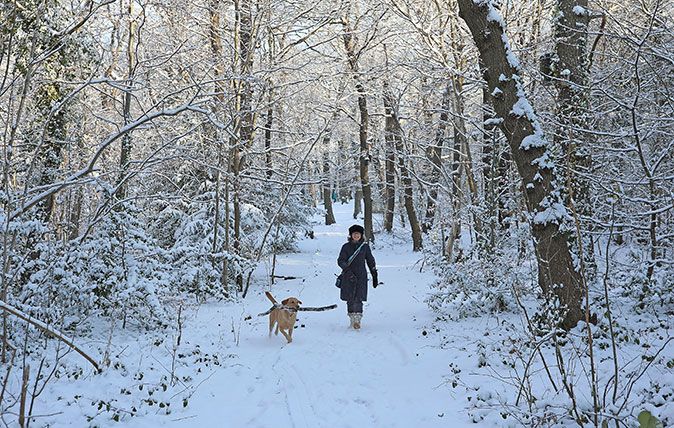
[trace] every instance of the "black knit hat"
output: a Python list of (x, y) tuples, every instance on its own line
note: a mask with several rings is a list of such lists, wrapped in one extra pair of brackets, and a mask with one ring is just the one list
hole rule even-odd
[(364, 229), (362, 226), (355, 224), (356, 225), (352, 225), (348, 230), (349, 232), (349, 236), (350, 236), (355, 232), (359, 232), (361, 235), (364, 234)]

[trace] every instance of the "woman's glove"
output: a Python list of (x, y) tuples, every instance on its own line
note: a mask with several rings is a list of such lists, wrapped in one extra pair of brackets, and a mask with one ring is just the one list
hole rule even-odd
[(373, 269), (371, 273), (372, 275), (373, 283), (373, 287), (376, 288), (379, 283), (378, 278), (378, 273), (376, 269)]

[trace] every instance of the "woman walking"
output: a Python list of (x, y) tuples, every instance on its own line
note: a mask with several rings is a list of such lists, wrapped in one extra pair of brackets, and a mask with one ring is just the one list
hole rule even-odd
[(364, 228), (359, 225), (354, 225), (349, 228), (349, 235), (348, 242), (342, 246), (337, 262), (342, 271), (342, 280), (340, 286), (340, 299), (347, 302), (347, 312), (350, 319), (350, 327), (356, 329), (360, 329), (363, 310), (363, 302), (367, 300), (367, 284), (368, 278), (365, 266), (366, 262), (373, 279), (373, 287), (377, 287), (378, 283), (378, 279), (375, 260), (369, 247), (364, 238)]

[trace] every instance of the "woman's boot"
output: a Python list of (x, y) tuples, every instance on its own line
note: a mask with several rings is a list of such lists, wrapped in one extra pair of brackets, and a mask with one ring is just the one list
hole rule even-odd
[(358, 330), (361, 326), (362, 313), (355, 313), (353, 318), (354, 318), (352, 325), (354, 329)]
[(350, 328), (355, 328), (355, 315), (358, 315), (355, 313), (348, 313), (348, 314), (350, 321)]

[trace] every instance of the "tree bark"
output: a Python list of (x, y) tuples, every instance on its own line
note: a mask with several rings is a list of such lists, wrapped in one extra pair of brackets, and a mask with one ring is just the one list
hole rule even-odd
[(499, 175), (498, 165), (500, 160), (498, 142), (497, 128), (496, 123), (498, 122), (490, 105), (488, 86), (485, 85), (482, 90), (482, 119), (483, 123), (482, 134), (482, 159), (483, 167), (482, 171), (483, 179), (483, 190), (485, 201), (487, 229), (485, 232), (487, 235), (484, 242), (486, 253), (491, 253), (496, 245), (496, 240), (497, 232), (500, 228), (499, 215), (500, 217), (499, 196), (500, 192), (497, 188), (497, 182)]
[(461, 155), (462, 143), (460, 134), (456, 127), (457, 126), (453, 126), (453, 144), (452, 153), (451, 176), (452, 218), (451, 228), (449, 232), (448, 241), (446, 245), (445, 252), (447, 259), (450, 263), (454, 261), (455, 254), (454, 253), (455, 242), (459, 239), (461, 231), (461, 221), (460, 212), (463, 195), (461, 189)]
[[(348, 172), (351, 168), (349, 152), (349, 148), (346, 142), (340, 138), (337, 142), (337, 165), (336, 182), (338, 190), (338, 196), (341, 203), (346, 203), (351, 198), (351, 194), (349, 185)], [(343, 169), (346, 165), (348, 169)]]
[(553, 66), (557, 91), (557, 106), (556, 117), (558, 124), (554, 140), (563, 150), (567, 164), (567, 190), (572, 191), (578, 210), (583, 206), (589, 206), (588, 185), (573, 172), (578, 168), (587, 170), (591, 162), (589, 151), (582, 145), (585, 135), (588, 100), (587, 84), (588, 80), (586, 47), (587, 43), (587, 30), (589, 22), (588, 0), (557, 0), (558, 13), (555, 22), (555, 55)]
[[(329, 155), (326, 149), (323, 154), (323, 194), (324, 206), (326, 211), (325, 216), (325, 224), (330, 225), (336, 223), (333, 211), (331, 195), (330, 176), (330, 170)], [(325, 149), (329, 145), (330, 137), (326, 136), (324, 139), (324, 143)]]
[[(490, 238), (488, 246), (495, 246), (495, 236), (497, 231), (507, 226), (504, 221), (507, 211), (504, 196), (507, 192), (509, 163), (510, 161), (509, 148), (503, 144), (503, 138), (499, 131), (498, 125), (501, 119), (495, 116), (491, 103), (488, 87), (484, 86), (482, 91), (483, 127), (482, 152), (484, 192), (487, 206)], [(483, 69), (482, 64), (479, 69)]]
[[(588, 127), (589, 99), (587, 60), (587, 44), (590, 15), (588, 8), (588, 0), (557, 0), (557, 12), (554, 24), (555, 37), (554, 80), (557, 91), (557, 109), (556, 113), (557, 127), (554, 137), (555, 144), (562, 149), (565, 161), (565, 176), (567, 191), (565, 195), (567, 207), (572, 204), (581, 218), (589, 218), (592, 214), (590, 198), (590, 181), (584, 176), (591, 170), (592, 160), (589, 148), (589, 133), (585, 131)], [(589, 272), (595, 272), (593, 244), (590, 233), (584, 243), (585, 264), (590, 267)]]
[(412, 232), (413, 251), (420, 251), (422, 248), (422, 235), (421, 230), (414, 206), (412, 182), (407, 165), (407, 160), (404, 152), (402, 127), (400, 125), (397, 113), (396, 103), (392, 95), (388, 89), (388, 85), (385, 82), (383, 98), (385, 114), (385, 140), (392, 141), (396, 148), (404, 195), (404, 204)]
[(312, 159), (307, 162), (307, 177), (311, 182), (308, 186), (308, 192), (310, 196), (311, 200), (311, 206), (315, 209), (318, 205), (318, 201), (319, 197), (316, 189), (317, 185), (315, 183), (315, 177), (320, 174), (320, 164), (318, 164), (318, 161)]
[[(234, 4), (236, 17), (235, 42), (236, 51), (234, 65), (235, 71), (242, 77), (235, 83), (236, 99), (236, 114), (235, 129), (236, 138), (231, 138), (232, 154), (231, 170), (233, 175), (232, 192), (233, 214), (234, 218), (233, 231), (234, 236), (233, 247), (238, 253), (241, 249), (241, 212), (240, 175), (246, 166), (245, 150), (251, 148), (253, 141), (253, 134), (252, 89), (250, 78), (253, 66), (253, 27), (252, 12), (250, 0), (235, 0)], [(238, 290), (243, 292), (243, 275), (238, 275), (236, 279)]]
[(369, 176), (369, 155), (368, 136), (369, 116), (365, 91), (360, 82), (356, 87), (358, 94), (358, 102), (360, 115), (359, 134), (359, 146), (360, 150), (359, 157), (359, 168), (363, 199), (364, 217), (364, 226), (366, 239), (373, 242), (376, 240), (373, 231), (373, 223), (372, 219), (373, 211), (372, 191)]
[(585, 291), (582, 279), (575, 267), (569, 245), (569, 235), (560, 229), (560, 225), (568, 219), (568, 214), (560, 197), (558, 185), (553, 174), (553, 165), (548, 144), (544, 139), (537, 119), (531, 106), (527, 101), (521, 81), (519, 64), (508, 44), (501, 17), (490, 1), (477, 3), (472, 0), (458, 0), (460, 16), (467, 24), (477, 45), (484, 68), (484, 77), (487, 83), (496, 115), (503, 120), (499, 126), (506, 136), (521, 179), (529, 214), (538, 266), (538, 282), (547, 297), (555, 296), (564, 308), (562, 326), (568, 329), (574, 327), (584, 316), (581, 304)]
[(268, 97), (268, 103), (266, 117), (265, 130), (265, 151), (266, 175), (268, 179), (271, 179), (273, 175), (273, 166), (271, 146), (272, 138), (273, 114), (274, 110), (273, 97), (273, 87), (271, 86), (271, 82), (269, 82)]
[[(451, 38), (452, 52), (457, 70), (451, 77), (452, 91), (450, 91), (453, 110), (452, 120), (454, 131), (455, 140), (458, 139), (461, 153), (461, 163), (466, 180), (467, 187), (469, 191), (470, 200), (465, 196), (465, 202), (475, 204), (479, 199), (478, 190), (474, 176), (472, 162), (472, 157), (468, 142), (468, 134), (466, 130), (465, 102), (465, 98), (463, 86), (465, 72), (467, 69), (467, 59), (464, 41), (460, 31), (460, 20), (453, 14), (449, 22)], [(481, 219), (472, 209), (470, 212), (472, 218), (472, 222), (478, 242), (483, 239)], [(460, 233), (459, 229), (456, 233)]]
[[(495, 132), (494, 115), (489, 102), (489, 92), (486, 84), (482, 89), (482, 173), (483, 191), (485, 200), (487, 225), (488, 231), (488, 238), (486, 242), (488, 250), (495, 247), (497, 210), (495, 185), (494, 184), (496, 174), (495, 167)], [(482, 63), (479, 69), (483, 69)]]
[(438, 190), (442, 166), (442, 151), (445, 143), (449, 119), (450, 101), (450, 86), (448, 82), (446, 90), (444, 94), (437, 128), (433, 144), (427, 150), (427, 158), (431, 166), (431, 171), (429, 177), (429, 184), (427, 196), (425, 219), (422, 225), (422, 229), (424, 233), (432, 228), (436, 213)]
[(84, 196), (84, 192), (81, 187), (70, 191), (69, 197), (71, 201), (71, 206), (68, 213), (67, 230), (67, 239), (74, 240), (79, 236), (80, 221)]
[[(215, 83), (213, 114), (218, 118), (224, 110), (226, 87), (224, 81), (225, 66), (223, 60), (223, 47), (221, 33), (221, 14), (218, 0), (209, 0), (209, 30), (208, 34), (213, 60), (213, 71)], [(215, 148), (217, 153), (216, 170), (215, 209), (213, 224), (213, 242), (212, 253), (219, 252), (218, 243), (218, 233), (220, 224), (222, 178), (223, 150), (225, 143), (222, 133), (216, 126), (210, 126), (209, 131), (214, 137)], [(225, 206), (224, 237), (224, 251), (229, 252), (229, 218), (227, 209), (229, 205), (228, 192), (225, 192), (224, 202)], [(220, 281), (220, 285), (224, 296), (229, 296), (227, 259), (224, 257)]]
[(372, 191), (369, 176), (369, 151), (368, 138), (369, 116), (367, 105), (367, 95), (360, 77), (359, 67), (353, 31), (350, 27), (346, 18), (343, 18), (342, 23), (344, 28), (343, 39), (347, 55), (348, 63), (354, 79), (356, 92), (358, 97), (359, 123), (359, 170), (361, 185), (364, 208), (364, 226), (366, 239), (375, 242), (375, 237), (373, 231), (373, 223), (372, 218), (373, 210)]
[[(359, 183), (355, 185), (354, 196), (354, 203), (353, 218), (357, 219), (358, 215), (360, 215), (362, 211), (362, 206), (363, 196), (362, 187)], [(360, 175), (360, 157), (356, 158), (354, 165), (356, 177), (357, 180)], [(352, 153), (360, 153), (359, 144), (355, 141), (355, 150), (352, 150)], [(347, 160), (350, 164), (351, 159)]]
[[(131, 121), (131, 109), (132, 93), (136, 63), (137, 35), (137, 24), (136, 20), (133, 16), (134, 10), (133, 6), (134, 2), (131, 0), (128, 6), (128, 16), (129, 20), (128, 29), (127, 52), (127, 84), (124, 92), (123, 103), (123, 118), (124, 126), (127, 126)], [(132, 137), (130, 132), (122, 136), (120, 155), (120, 173), (117, 184), (116, 198), (122, 201), (126, 196), (126, 190), (127, 186), (125, 180), (128, 170), (132, 147)]]
[(384, 230), (391, 232), (393, 228), (394, 213), (395, 205), (395, 141), (391, 138), (385, 138), (385, 151), (386, 155), (385, 166), (385, 195), (386, 205), (384, 219)]
[[(468, 194), (462, 196), (467, 204), (475, 203), (479, 199), (477, 185), (474, 176), (472, 162), (472, 157), (469, 146), (466, 128), (466, 121), (464, 113), (465, 109), (465, 102), (463, 92), (463, 77), (458, 75), (452, 77), (453, 91), (451, 91), (453, 102), (454, 115), (452, 120), (454, 132), (455, 148), (459, 153), (461, 165), (466, 181)], [(479, 240), (483, 239), (481, 219), (474, 212), (470, 212), (476, 234)], [(460, 233), (459, 229), (456, 234)], [(459, 58), (456, 62), (459, 63)]]
[[(252, 7), (250, 0), (238, 0), (239, 8), (238, 12), (239, 24), (239, 35), (238, 52), (241, 76), (239, 96), (239, 109), (238, 111), (240, 119), (239, 134), (241, 146), (240, 152), (244, 148), (249, 149), (253, 142), (253, 134), (254, 120), (252, 108), (252, 86), (250, 78), (252, 74), (253, 66), (253, 56), (254, 52), (253, 37)], [(240, 173), (245, 167), (246, 159), (242, 154), (240, 164)]]

